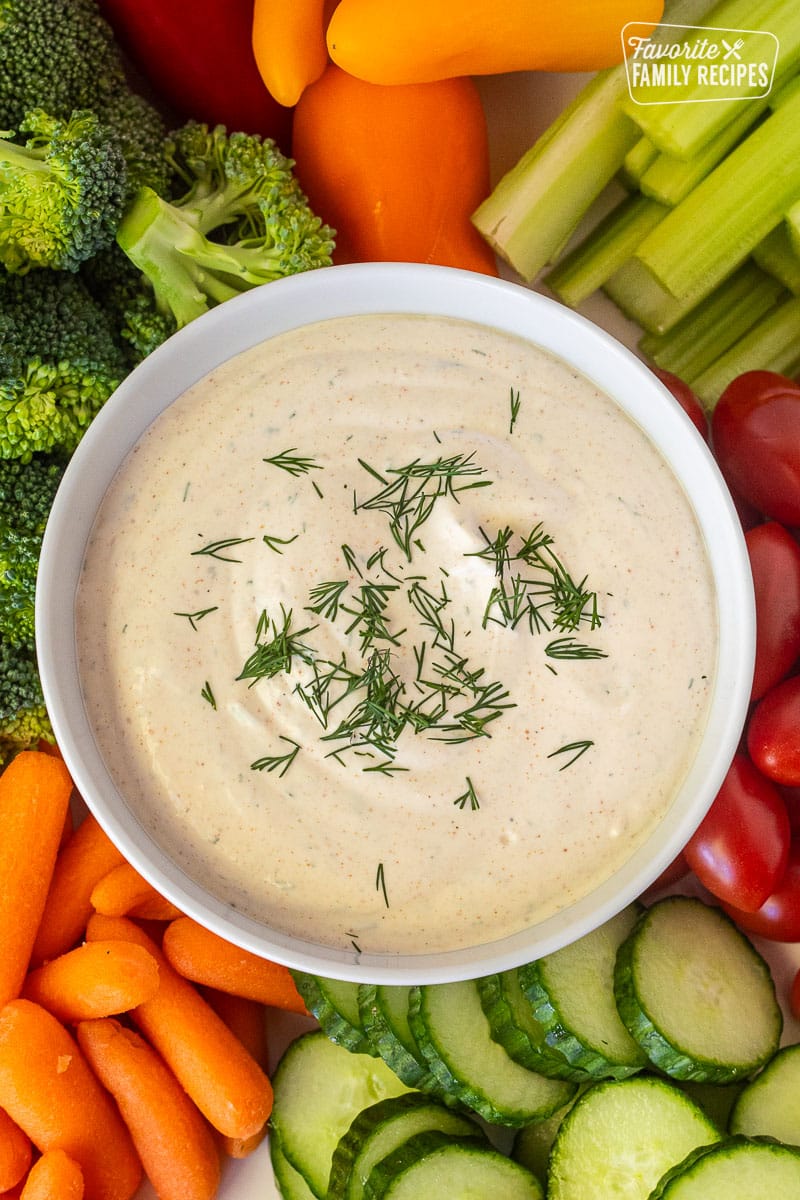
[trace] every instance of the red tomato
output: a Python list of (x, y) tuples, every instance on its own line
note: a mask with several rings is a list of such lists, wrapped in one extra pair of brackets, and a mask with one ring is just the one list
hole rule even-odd
[(800, 970), (798, 970), (793, 980), (790, 991), (789, 1003), (792, 1014), (796, 1020), (800, 1021)]
[(690, 386), (673, 373), (659, 368), (652, 368), (653, 372), (666, 387), (691, 419), (695, 426), (707, 442), (709, 438), (709, 424), (707, 415), (698, 398)]
[(793, 837), (800, 835), (800, 787), (787, 787), (781, 786), (780, 791), (786, 805)]
[(747, 726), (747, 748), (754, 765), (764, 774), (775, 782), (791, 787), (800, 785), (800, 676), (793, 676), (768, 691), (752, 712)]
[(800, 546), (787, 530), (776, 522), (766, 522), (748, 531), (745, 535), (754, 585), (756, 613), (756, 657), (751, 699), (758, 700), (789, 673), (800, 655)]
[(686, 860), (702, 884), (718, 899), (750, 912), (756, 911), (775, 890), (785, 873), (791, 840), (789, 819), (783, 799), (775, 786), (758, 772), (745, 755), (737, 754), (709, 811), (684, 849)]
[(783, 942), (800, 942), (800, 839), (794, 839), (791, 844), (787, 868), (782, 880), (774, 892), (757, 911), (751, 913), (723, 902), (722, 907), (728, 914), (744, 931), (771, 940)]
[(749, 371), (737, 377), (725, 390), (714, 408), (711, 424), (712, 445), (720, 469), (732, 488), (768, 517), (788, 525), (800, 525), (800, 386), (787, 377), (768, 371)]

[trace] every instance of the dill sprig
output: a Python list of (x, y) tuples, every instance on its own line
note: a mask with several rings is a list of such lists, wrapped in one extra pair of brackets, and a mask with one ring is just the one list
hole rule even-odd
[(417, 459), (400, 468), (388, 468), (384, 475), (362, 459), (358, 460), (363, 469), (381, 485), (380, 489), (366, 500), (359, 502), (354, 495), (354, 510), (380, 511), (386, 514), (393, 539), (400, 548), (408, 561), (411, 561), (414, 546), (420, 546), (415, 534), (429, 518), (437, 501), (446, 495), (458, 501), (459, 492), (490, 485), (492, 481), (481, 478), (485, 470), (473, 462), (474, 453), (438, 458), (428, 464)]
[(296, 448), (292, 447), (273, 456), (264, 458), (263, 461), (287, 472), (294, 477), (307, 474), (312, 470), (319, 470), (323, 468), (312, 458), (297, 455)]
[(282, 672), (291, 672), (294, 659), (298, 658), (305, 662), (313, 662), (314, 651), (300, 639), (314, 630), (315, 626), (307, 626), (298, 630), (291, 630), (292, 613), (282, 606), (280, 623), (268, 617), (266, 610), (260, 615), (256, 630), (255, 649), (245, 662), (236, 680), (251, 680), (251, 686), (262, 679), (271, 678)]
[(192, 612), (174, 612), (173, 615), (186, 618), (189, 622), (193, 630), (197, 631), (198, 623), (206, 616), (213, 612), (217, 611), (219, 606), (210, 606), (210, 607)]
[(228, 556), (222, 553), (224, 550), (253, 541), (253, 538), (229, 537), (212, 542), (197, 550), (191, 552), (193, 556), (209, 556), (222, 561), (238, 563), (240, 559)]
[(572, 756), (559, 767), (559, 771), (566, 769), (571, 765), (595, 743), (591, 740), (587, 739), (568, 743), (547, 755), (548, 759), (556, 757), (563, 754), (569, 754)]
[(250, 764), (251, 770), (272, 772), (277, 771), (279, 777), (283, 777), (294, 762), (301, 748), (300, 744), (281, 734), (279, 739), (291, 745), (292, 749), (282, 754), (268, 755), (261, 757)]
[(288, 538), (281, 538), (276, 535), (264, 534), (262, 540), (269, 548), (277, 553), (281, 554), (284, 552), (279, 548), (292, 543), (300, 536), (296, 534)]
[(471, 810), (476, 812), (480, 807), (479, 799), (473, 784), (470, 778), (466, 776), (466, 791), (456, 798), (452, 803), (463, 810), (468, 805)]
[(515, 425), (519, 415), (521, 403), (519, 389), (515, 390), (512, 385), (509, 390), (510, 411), (509, 434), (513, 433)]

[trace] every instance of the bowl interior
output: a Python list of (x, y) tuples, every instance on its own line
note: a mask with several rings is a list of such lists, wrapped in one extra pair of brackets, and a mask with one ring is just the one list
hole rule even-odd
[[(735, 750), (747, 710), (754, 655), (754, 605), (746, 550), (738, 517), (710, 453), (686, 417), (648, 368), (609, 334), (553, 301), (512, 283), (446, 268), (400, 264), (371, 264), (329, 268), (282, 280), (226, 303), (179, 332), (139, 366), (111, 397), (84, 437), (66, 471), (45, 533), (37, 589), (37, 648), (45, 696), (58, 742), (80, 793), (113, 840), (142, 875), (185, 912), (240, 946), (296, 967), (336, 978), (401, 983), (441, 982), (499, 971), (559, 948), (604, 921), (643, 891), (679, 852), (713, 800)], [(624, 868), (587, 896), (530, 929), (487, 945), (435, 955), (357, 955), (282, 935), (246, 917), (211, 894), (175, 866), (147, 834), (116, 789), (95, 744), (83, 704), (76, 652), (74, 602), (84, 552), (98, 508), (117, 468), (152, 420), (176, 397), (226, 359), (278, 333), (326, 318), (378, 312), (421, 313), (466, 319), (526, 338), (563, 359), (613, 397), (658, 445), (686, 492), (704, 535), (718, 600), (718, 664), (705, 736), (683, 786), (656, 832), (634, 853)]]

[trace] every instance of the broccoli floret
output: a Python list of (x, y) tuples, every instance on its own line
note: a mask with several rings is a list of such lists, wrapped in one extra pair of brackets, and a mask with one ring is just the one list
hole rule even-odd
[(127, 166), (118, 142), (91, 111), (75, 111), (65, 122), (38, 109), (25, 116), (18, 133), (28, 135), (23, 146), (0, 138), (0, 261), (9, 271), (24, 271), (34, 266), (74, 271), (84, 261), (113, 242), (127, 193)]
[(42, 741), (53, 744), (55, 739), (44, 701), (35, 652), (31, 643), (15, 646), (0, 637), (0, 765), (4, 765), (19, 751), (34, 748)]
[(279, 277), (330, 264), (334, 234), (311, 209), (293, 173), (293, 161), (284, 156), (273, 140), (189, 122), (168, 139), (166, 155), (175, 179), (184, 180), (184, 192), (171, 201), (150, 188), (143, 188), (126, 210), (117, 233), (118, 244), (151, 283), (159, 310), (172, 315), (178, 327), (182, 327), (215, 305), (239, 293)]
[(153, 290), (141, 272), (115, 243), (86, 262), (81, 269), (81, 275), (93, 297), (99, 302), (115, 326), (128, 353), (130, 370), (176, 331), (176, 323), (171, 315), (158, 310)]
[(0, 460), (0, 639), (14, 645), (33, 644), (35, 589), (43, 534), (56, 492), (64, 472), (65, 458), (39, 454), (25, 464), (17, 460)]
[(110, 315), (91, 295), (78, 274), (39, 269), (23, 274), (0, 273), (0, 459), (17, 458), (28, 462), (35, 453), (53, 451), (72, 452), (96, 413), (130, 370), (130, 363)]
[(162, 152), (165, 124), (157, 109), (129, 85), (122, 53), (111, 28), (100, 13), (96, 0), (0, 0), (0, 130), (18, 130), (27, 113), (40, 108), (56, 118), (67, 119), (74, 110), (91, 110), (118, 136), (127, 166), (130, 192), (145, 184), (161, 191), (167, 185), (168, 171)]

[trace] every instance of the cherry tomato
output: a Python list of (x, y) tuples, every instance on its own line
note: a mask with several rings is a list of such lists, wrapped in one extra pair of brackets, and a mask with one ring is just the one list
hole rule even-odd
[(794, 978), (790, 989), (789, 1002), (791, 1012), (795, 1019), (800, 1021), (800, 968)]
[(800, 386), (785, 376), (770, 371), (751, 371), (738, 376), (725, 390), (714, 408), (711, 423), (711, 441), (720, 469), (732, 488), (768, 517), (788, 525), (800, 525)]
[(707, 415), (698, 398), (690, 386), (673, 373), (659, 368), (652, 368), (654, 373), (670, 392), (691, 419), (695, 426), (706, 441), (709, 441), (709, 424)]
[(800, 839), (794, 839), (791, 844), (787, 868), (782, 880), (774, 892), (756, 912), (749, 912), (723, 902), (722, 907), (728, 914), (744, 931), (773, 941), (788, 942), (800, 942)]
[(800, 835), (800, 787), (789, 787), (781, 786), (779, 789), (786, 805), (793, 837)]
[(800, 676), (792, 676), (768, 691), (752, 712), (747, 726), (747, 748), (754, 765), (764, 774), (774, 782), (791, 787), (800, 785)]
[(757, 700), (788, 675), (800, 655), (800, 546), (787, 530), (776, 522), (766, 522), (748, 531), (745, 535), (754, 585), (756, 613), (756, 657), (751, 698)]
[(735, 756), (720, 790), (707, 814), (684, 849), (686, 860), (701, 883), (718, 899), (750, 912), (756, 912), (775, 890), (785, 873), (791, 840), (790, 824), (785, 805), (778, 789), (758, 772), (746, 756), (740, 753)]

